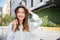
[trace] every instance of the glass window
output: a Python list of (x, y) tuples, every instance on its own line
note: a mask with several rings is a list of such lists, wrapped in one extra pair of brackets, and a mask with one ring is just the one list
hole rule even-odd
[(31, 0), (31, 7), (33, 7), (33, 0)]

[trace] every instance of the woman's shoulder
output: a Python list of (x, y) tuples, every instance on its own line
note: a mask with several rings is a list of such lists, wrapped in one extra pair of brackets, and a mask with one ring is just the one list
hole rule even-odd
[(18, 23), (17, 19), (16, 19), (12, 21), (12, 24), (14, 24)]
[(15, 25), (17, 20), (16, 19), (14, 20), (11, 22), (10, 22), (8, 26), (12, 26), (14, 23)]

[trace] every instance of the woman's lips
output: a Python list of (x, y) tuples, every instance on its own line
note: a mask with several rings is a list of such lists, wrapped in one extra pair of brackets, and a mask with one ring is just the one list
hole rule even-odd
[(20, 19), (24, 17), (22, 16), (17, 17), (20, 18)]
[(21, 18), (23, 18), (23, 16), (18, 16)]

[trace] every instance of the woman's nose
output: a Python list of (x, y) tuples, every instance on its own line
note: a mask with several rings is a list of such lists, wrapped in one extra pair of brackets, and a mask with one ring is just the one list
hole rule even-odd
[(19, 15), (23, 14), (21, 13), (17, 14)]

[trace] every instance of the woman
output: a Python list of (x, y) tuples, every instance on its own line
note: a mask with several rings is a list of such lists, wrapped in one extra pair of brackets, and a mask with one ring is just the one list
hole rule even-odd
[[(32, 37), (31, 34), (33, 30), (34, 29), (39, 26), (41, 26), (39, 25), (43, 22), (42, 21), (38, 16), (38, 15), (35, 14), (30, 10), (26, 7), (22, 6), (18, 6), (15, 10), (15, 13), (16, 19), (11, 23), (10, 28), (10, 33), (7, 38), (7, 40), (32, 40), (31, 37)], [(34, 22), (30, 21), (28, 18), (28, 13), (32, 15), (32, 20), (33, 18)], [(12, 26), (11, 27), (11, 25), (12, 25)]]

